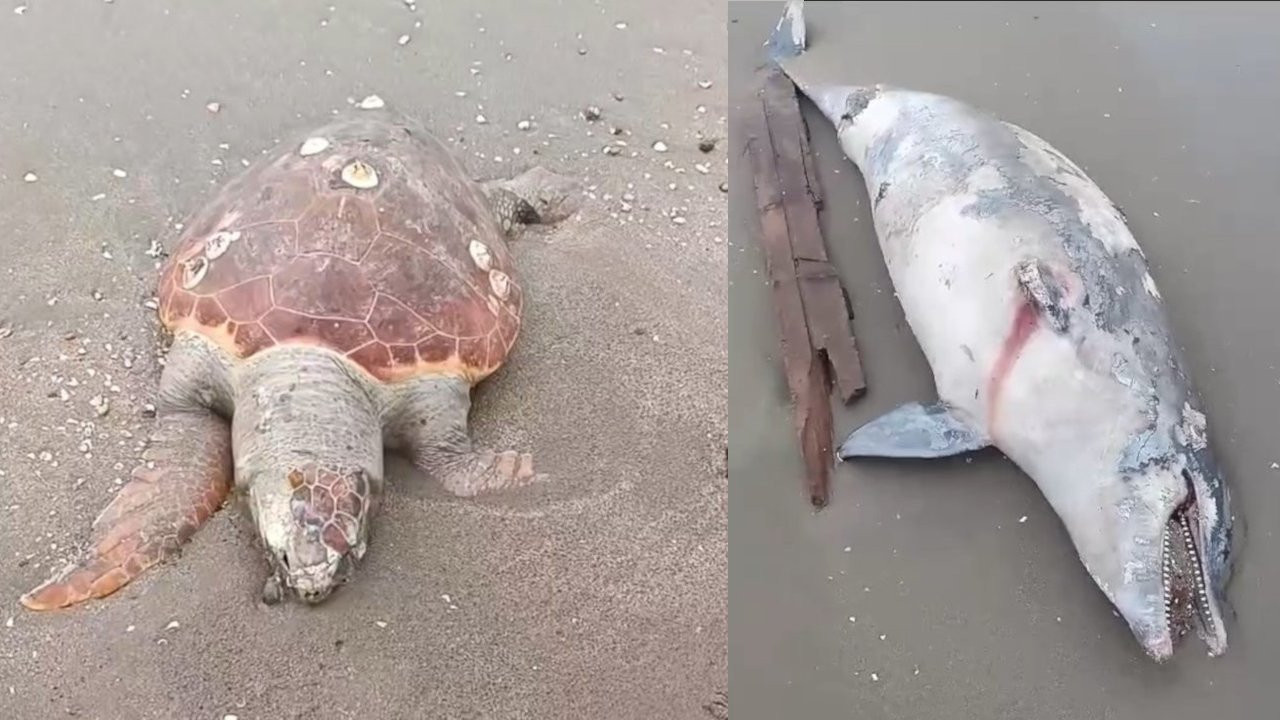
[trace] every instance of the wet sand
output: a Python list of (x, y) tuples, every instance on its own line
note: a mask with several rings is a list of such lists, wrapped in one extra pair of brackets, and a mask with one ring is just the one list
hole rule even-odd
[[(884, 82), (956, 95), (1033, 130), (1073, 158), (1125, 211), (1147, 254), (1208, 409), (1210, 433), (1232, 484), (1239, 537), (1228, 655), (1212, 660), (1193, 637), (1166, 667), (1150, 662), (1082, 567), (1060, 523), (1029, 479), (996, 452), (936, 462), (867, 462), (841, 466), (834, 475), (831, 506), (815, 515), (804, 499), (762, 256), (757, 249), (750, 170), (735, 143), (730, 156), (730, 410), (732, 499), (730, 666), (737, 720), (761, 718), (1248, 718), (1273, 716), (1280, 697), (1274, 670), (1280, 660), (1280, 628), (1265, 615), (1280, 588), (1280, 474), (1274, 424), (1280, 402), (1280, 338), (1273, 313), (1280, 296), (1274, 277), (1280, 262), (1273, 220), (1280, 152), (1273, 125), (1280, 98), (1280, 10), (1276, 5), (1139, 3), (1006, 4), (809, 3), (810, 67), (846, 84)], [(835, 143), (833, 129), (804, 102), (827, 204), (821, 220), (828, 245), (851, 292), (869, 386), (867, 398), (836, 413), (839, 436), (904, 401), (934, 399), (930, 372), (893, 296), (873, 234), (862, 180)], [(782, 3), (730, 3), (730, 113), (739, 113)]]
[[(726, 284), (725, 147), (703, 154), (697, 143), (726, 135), (725, 8), (716, 2), (420, 3), (415, 11), (398, 0), (178, 3), (32, 0), (21, 15), (0, 7), (0, 187), (5, 257), (0, 269), (0, 596), (0, 718), (308, 718), (698, 718), (727, 682)], [(389, 466), (390, 490), (367, 556), (352, 582), (318, 608), (257, 603), (267, 568), (250, 525), (231, 507), (201, 529), (178, 560), (155, 569), (113, 597), (66, 613), (28, 614), (16, 601), (67, 555), (138, 458), (159, 373), (157, 327), (145, 303), (154, 290), (153, 239), (167, 247), (184, 221), (250, 158), (373, 92), (446, 138), (478, 178), (511, 174), (536, 163), (580, 178), (590, 193), (578, 218), (548, 233), (531, 233), (511, 244), (528, 293), (526, 324), (510, 364), (480, 388), (472, 415), (477, 442), (531, 451), (554, 482), (539, 488), (471, 501), (454, 499), (398, 461)], [(599, 122), (587, 122), (579, 112), (591, 104), (602, 109)], [(600, 151), (618, 138), (628, 143), (620, 156)], [(98, 395), (109, 400), (105, 416), (90, 402)]]

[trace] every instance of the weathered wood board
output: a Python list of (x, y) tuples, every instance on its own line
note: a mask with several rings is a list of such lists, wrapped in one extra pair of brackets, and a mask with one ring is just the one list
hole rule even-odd
[(760, 222), (759, 240), (763, 248), (780, 331), (784, 370), (792, 396), (794, 418), (805, 463), (810, 501), (819, 508), (827, 503), (829, 479), (834, 460), (833, 419), (829, 396), (834, 386), (845, 404), (865, 393), (866, 384), (851, 323), (851, 312), (842, 284), (827, 255), (817, 216), (823, 199), (816, 177), (806, 131), (794, 85), (778, 69), (765, 70), (759, 95), (759, 112), (748, 121), (747, 149), (753, 171)]

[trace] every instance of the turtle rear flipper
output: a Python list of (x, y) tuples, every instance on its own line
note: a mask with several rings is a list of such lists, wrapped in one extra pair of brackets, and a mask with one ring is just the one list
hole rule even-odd
[(30, 610), (51, 610), (110, 595), (143, 573), (146, 569), (176, 554), (183, 543), (221, 506), (231, 488), (232, 470), (230, 431), (226, 422), (205, 408), (193, 408), (162, 414), (145, 457), (146, 461), (95, 520), (89, 542), (80, 558), (22, 597), (20, 602)]

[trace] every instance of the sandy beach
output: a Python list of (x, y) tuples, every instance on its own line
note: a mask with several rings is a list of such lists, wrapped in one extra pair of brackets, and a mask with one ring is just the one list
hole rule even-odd
[[(1036, 132), (1078, 163), (1124, 211), (1151, 264), (1175, 332), (1206, 405), (1213, 441), (1235, 496), (1237, 571), (1228, 593), (1237, 614), (1228, 624), (1230, 648), (1224, 658), (1208, 659), (1203, 642), (1191, 637), (1166, 667), (1152, 663), (1085, 571), (1060, 522), (1031, 480), (995, 451), (931, 462), (860, 462), (841, 465), (833, 476), (830, 506), (815, 514), (806, 502), (762, 256), (756, 242), (751, 172), (736, 141), (730, 152), (730, 301), (731, 645), (735, 720), (952, 718), (1123, 719), (1257, 718), (1273, 715), (1280, 689), (1272, 678), (1280, 649), (1280, 629), (1267, 615), (1280, 588), (1280, 475), (1273, 424), (1280, 398), (1280, 335), (1274, 331), (1280, 251), (1274, 241), (1277, 146), (1272, 121), (1280, 103), (1279, 14), (1274, 4), (1138, 3), (807, 3), (812, 69), (841, 84), (884, 83), (953, 95)], [(869, 388), (865, 399), (836, 412), (837, 438), (901, 403), (936, 399), (930, 371), (903, 316), (877, 246), (861, 176), (839, 150), (832, 126), (807, 101), (803, 104), (827, 206), (820, 219), (827, 245), (850, 293)], [(731, 2), (730, 7), (730, 115), (734, 120), (752, 98), (754, 69), (764, 61), (762, 46), (781, 13), (781, 2)]]
[[(33, 0), (6, 4), (0, 17), (0, 183), (6, 261), (0, 264), (0, 519), (0, 716), (19, 719), (56, 717), (245, 720), (292, 718), (703, 718), (727, 685), (727, 435), (726, 18), (722, 2), (535, 2), (404, 3), (399, 0), (173, 3)], [(328, 120), (373, 93), (446, 139), (476, 178), (505, 177), (537, 164), (580, 179), (586, 192), (579, 216), (549, 231), (528, 233), (511, 245), (528, 294), (524, 330), (509, 364), (478, 389), (471, 419), (478, 442), (529, 449), (553, 483), (475, 501), (456, 499), (397, 459), (388, 459), (390, 489), (367, 556), (353, 581), (319, 607), (261, 605), (258, 595), (268, 570), (250, 522), (231, 507), (216, 515), (173, 562), (157, 567), (112, 597), (65, 612), (33, 614), (16, 600), (66, 559), (137, 460), (150, 427), (162, 341), (152, 308), (156, 265), (184, 222), (247, 162), (280, 140)]]

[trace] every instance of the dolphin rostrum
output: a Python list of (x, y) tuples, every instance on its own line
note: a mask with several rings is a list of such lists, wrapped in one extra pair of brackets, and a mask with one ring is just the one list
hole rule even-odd
[(799, 57), (807, 49), (802, 0), (791, 0), (767, 45), (771, 57), (835, 126), (842, 149), (860, 170), (869, 194), (878, 241), (903, 311), (932, 369), (938, 402), (905, 404), (854, 431), (837, 451), (841, 460), (864, 456), (934, 458), (995, 446), (1031, 477), (1063, 523), (1086, 569), (1153, 660), (1164, 662), (1192, 627), (1216, 656), (1226, 651), (1225, 588), (1230, 575), (1232, 526), (1227, 485), (1209, 444), (1205, 414), (1164, 315), (1162, 297), (1121, 211), (1072, 161), (1033, 133), (949, 97), (886, 86), (827, 85), (810, 80)]

